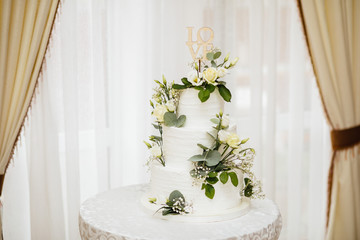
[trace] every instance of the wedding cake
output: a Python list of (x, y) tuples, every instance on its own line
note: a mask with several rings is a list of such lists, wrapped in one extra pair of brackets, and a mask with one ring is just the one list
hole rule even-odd
[(167, 81), (163, 76), (162, 82), (155, 81), (158, 85), (150, 103), (155, 121), (153, 125), (158, 134), (149, 136), (149, 142), (144, 141), (150, 151), (150, 156), (148, 164), (151, 175), (149, 188), (142, 200), (144, 206), (157, 216), (167, 219), (183, 221), (218, 221), (241, 216), (247, 212), (250, 198), (262, 197), (261, 184), (256, 178), (252, 170), (255, 149), (245, 146), (248, 139), (240, 139), (237, 133), (236, 124), (230, 119), (229, 115), (223, 113), (225, 101), (231, 102), (231, 92), (226, 86), (226, 76), (229, 70), (236, 65), (238, 58), (230, 61), (228, 55), (220, 61), (221, 51), (214, 49), (206, 54), (206, 59), (194, 61), (188, 76), (181, 79), (182, 85)]

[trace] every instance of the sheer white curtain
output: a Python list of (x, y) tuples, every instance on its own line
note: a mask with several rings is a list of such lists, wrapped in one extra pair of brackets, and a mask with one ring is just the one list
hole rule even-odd
[(204, 26), (212, 27), (215, 33), (214, 45), (240, 58), (237, 68), (227, 79), (233, 94), (233, 102), (224, 109), (237, 120), (239, 135), (251, 138), (251, 144), (257, 149), (256, 170), (263, 182), (265, 193), (279, 205), (283, 218), (282, 239), (323, 239), (326, 201), (326, 183), (329, 154), (329, 139), (323, 114), (305, 47), (295, 2), (286, 0), (178, 1), (153, 0), (149, 1), (80, 0), (64, 2), (51, 43), (52, 48), (46, 59), (46, 66), (27, 128), (13, 164), (9, 168), (4, 185), (4, 239), (78, 239), (78, 210), (82, 201), (99, 192), (124, 185), (148, 182), (148, 174), (144, 165), (146, 158), (146, 148), (142, 142), (151, 132), (149, 99), (152, 93), (153, 79), (160, 79), (163, 73), (170, 80), (178, 80), (190, 70), (187, 64), (192, 59), (186, 45), (187, 35), (186, 26), (194, 26), (194, 30)]

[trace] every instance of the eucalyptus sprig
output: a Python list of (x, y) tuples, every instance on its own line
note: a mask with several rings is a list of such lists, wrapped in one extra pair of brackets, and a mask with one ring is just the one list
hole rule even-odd
[(221, 54), (220, 50), (214, 48), (206, 54), (206, 61), (203, 61), (200, 59), (192, 64), (194, 70), (188, 74), (188, 77), (181, 78), (182, 84), (174, 84), (172, 88), (180, 90), (182, 89), (193, 88), (199, 91), (198, 96), (201, 102), (204, 102), (208, 100), (210, 96), (215, 90), (217, 88), (220, 94), (225, 101), (230, 102), (232, 96), (230, 90), (225, 86), (226, 82), (220, 79), (225, 77), (229, 69), (235, 66), (238, 60), (238, 57), (229, 62), (229, 54), (226, 55), (222, 61), (219, 61)]
[(256, 180), (254, 173), (252, 171), (253, 161), (255, 154), (255, 150), (252, 148), (242, 148), (242, 145), (246, 143), (249, 139), (240, 140), (236, 133), (232, 133), (227, 131), (229, 127), (229, 120), (227, 115), (223, 115), (222, 110), (220, 113), (216, 114), (216, 118), (212, 118), (211, 120), (215, 125), (212, 132), (208, 132), (208, 134), (213, 140), (212, 146), (204, 146), (202, 143), (197, 145), (203, 150), (202, 154), (193, 156), (188, 160), (194, 163), (194, 168), (190, 172), (191, 176), (201, 183), (201, 189), (205, 190), (205, 194), (208, 198), (213, 199), (215, 195), (215, 190), (214, 185), (220, 181), (222, 184), (226, 184), (229, 179), (233, 186), (238, 187), (240, 179), (236, 170), (240, 170), (246, 177), (243, 179), (244, 183), (244, 188), (240, 191), (241, 195), (254, 198), (262, 196), (261, 183), (260, 181)]
[(177, 190), (174, 190), (169, 196), (168, 200), (166, 202), (163, 207), (159, 208), (157, 212), (161, 210), (162, 210), (162, 214), (163, 216), (170, 215), (176, 215), (181, 214), (179, 215), (187, 214), (192, 212), (192, 206), (190, 203), (186, 202), (185, 198), (181, 192)]
[(163, 75), (162, 82), (154, 80), (157, 85), (154, 89), (154, 93), (150, 101), (150, 105), (152, 108), (152, 114), (156, 119), (155, 123), (152, 124), (155, 129), (159, 131), (159, 135), (151, 135), (149, 138), (150, 143), (145, 141), (144, 142), (150, 151), (151, 155), (149, 159), (148, 164), (152, 161), (155, 160), (164, 166), (165, 166), (165, 161), (162, 147), (163, 145), (163, 141), (162, 137), (163, 133), (163, 125), (167, 126), (171, 126), (182, 127), (186, 121), (186, 117), (183, 115), (178, 118), (176, 114), (179, 97), (179, 91), (173, 88), (174, 82), (168, 82)]

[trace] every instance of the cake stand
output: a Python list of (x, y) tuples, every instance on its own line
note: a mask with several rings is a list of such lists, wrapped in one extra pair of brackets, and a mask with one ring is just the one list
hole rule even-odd
[(79, 222), (80, 235), (83, 240), (121, 240), (125, 239), (182, 240), (198, 240), (227, 239), (231, 240), (244, 239), (278, 239), (281, 231), (282, 224), (280, 212), (277, 207), (272, 201), (267, 199), (261, 200), (252, 200), (247, 214), (238, 218), (226, 221), (206, 223), (192, 223), (169, 221), (153, 217), (145, 212), (140, 202), (141, 198), (148, 186), (146, 185), (134, 185), (123, 187), (105, 192), (88, 199), (80, 206)]

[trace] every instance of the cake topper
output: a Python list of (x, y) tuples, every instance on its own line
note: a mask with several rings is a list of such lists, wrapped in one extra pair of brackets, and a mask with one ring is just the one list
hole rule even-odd
[[(214, 33), (212, 29), (208, 27), (204, 27), (200, 28), (197, 32), (197, 37), (196, 41), (193, 41), (192, 33), (194, 27), (187, 27), (188, 31), (188, 40), (186, 44), (189, 48), (193, 60), (197, 60), (203, 59), (201, 60), (206, 60), (206, 54), (213, 48), (213, 44), (212, 42), (214, 35)], [(210, 34), (209, 38), (205, 41), (201, 35), (201, 32), (209, 32)], [(202, 56), (201, 59), (198, 55), (201, 48), (202, 48)], [(193, 45), (197, 45), (196, 50), (195, 52), (194, 49)]]

